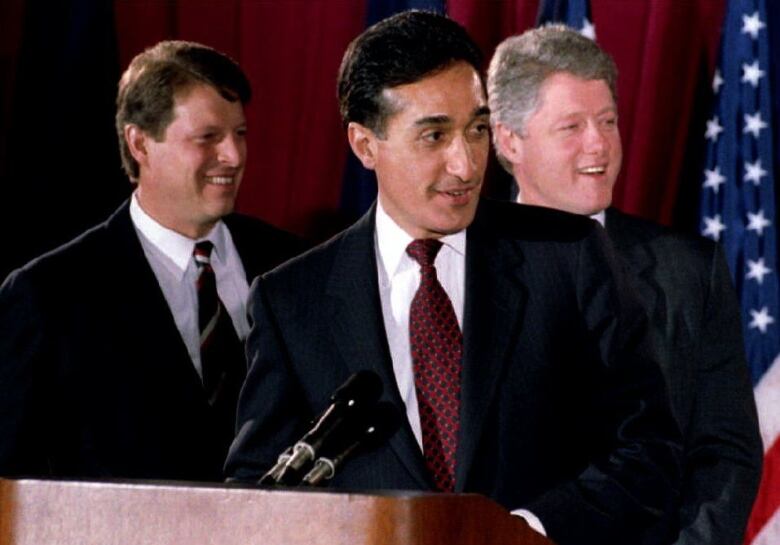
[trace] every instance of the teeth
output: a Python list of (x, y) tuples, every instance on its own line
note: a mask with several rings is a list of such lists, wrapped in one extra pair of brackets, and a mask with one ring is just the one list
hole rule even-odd
[(233, 183), (233, 177), (217, 176), (208, 177), (208, 182), (217, 185), (229, 185)]
[(606, 171), (606, 167), (602, 166), (595, 166), (593, 167), (588, 167), (580, 169), (579, 168), (579, 172), (586, 174), (600, 174), (605, 172)]
[(450, 192), (446, 192), (450, 195), (453, 196), (461, 196), (466, 193), (464, 192), (466, 191), (454, 191)]

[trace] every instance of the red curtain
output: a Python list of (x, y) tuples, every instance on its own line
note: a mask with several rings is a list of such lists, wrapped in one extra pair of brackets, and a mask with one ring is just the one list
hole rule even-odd
[(125, 0), (115, 4), (120, 55), (123, 67), (140, 50), (166, 38), (194, 40), (210, 45), (233, 56), (248, 74), (253, 86), (254, 96), (246, 111), (249, 128), (249, 158), (238, 206), (241, 211), (313, 238), (322, 238), (318, 227), (337, 211), (341, 186), (341, 174), (347, 150), (340, 124), (335, 94), (337, 72), (341, 56), (349, 41), (363, 30), (365, 9), (363, 0), (341, 1), (255, 1), (212, 2), (208, 0), (167, 3), (150, 0)]
[[(599, 44), (613, 56), (618, 67), (619, 122), (624, 148), (624, 163), (615, 192), (614, 204), (623, 210), (668, 224), (672, 223), (684, 184), (687, 195), (694, 194), (693, 202), (685, 202), (689, 210), (679, 210), (678, 215), (696, 220), (695, 195), (701, 180), (692, 178), (699, 170), (700, 157), (685, 156), (703, 137), (703, 118), (708, 85), (714, 68), (726, 0), (591, 0), (591, 9)], [(497, 2), (474, 0), (451, 0), (449, 7), (450, 15), (469, 29), (487, 54), (491, 54), (496, 44), (506, 36), (520, 32), (534, 25), (538, 1), (520, 0)]]
[[(254, 97), (247, 110), (249, 125), (249, 161), (238, 209), (317, 240), (331, 233), (326, 226), (338, 210), (347, 143), (339, 120), (335, 94), (336, 73), (345, 46), (364, 28), (365, 0), (189, 0), (183, 1), (123, 0), (114, 2), (119, 67), (124, 68), (135, 53), (165, 38), (198, 40), (230, 54), (246, 69), (254, 88)], [(624, 210), (667, 223), (684, 216), (696, 217), (695, 198), (682, 198), (696, 193), (701, 182), (697, 145), (702, 139), (708, 87), (716, 57), (726, 0), (590, 0), (599, 43), (615, 57), (619, 70), (620, 127), (624, 145), (624, 164), (614, 203)], [(449, 0), (448, 13), (468, 28), (489, 58), (500, 39), (533, 26), (539, 0)], [(12, 111), (15, 99), (11, 94), (15, 56), (22, 36), (17, 23), (30, 0), (8, 0), (0, 12), (12, 32), (0, 32), (2, 113)], [(7, 122), (0, 120), (1, 142), (9, 139)], [(3, 148), (0, 152), (0, 174), (3, 170)]]

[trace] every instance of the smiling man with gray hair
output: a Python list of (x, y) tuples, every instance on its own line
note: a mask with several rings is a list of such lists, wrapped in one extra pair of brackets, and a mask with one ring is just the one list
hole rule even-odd
[(678, 233), (609, 208), (622, 157), (616, 98), (617, 70), (612, 58), (593, 41), (562, 25), (548, 25), (505, 40), (497, 49), (488, 72), (488, 90), (494, 141), (500, 162), (516, 179), (520, 202), (595, 217), (606, 229), (619, 254), (625, 261), (651, 320), (651, 337), (669, 387), (674, 412), (686, 440), (683, 492), (676, 516), (667, 518), (647, 534), (645, 543), (712, 544), (739, 544), (759, 481), (762, 452), (742, 340), (738, 306), (722, 249), (710, 240)]

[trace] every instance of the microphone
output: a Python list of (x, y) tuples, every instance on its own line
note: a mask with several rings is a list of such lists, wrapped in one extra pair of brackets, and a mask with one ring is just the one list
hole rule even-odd
[(388, 402), (379, 402), (371, 412), (351, 425), (344, 428), (342, 433), (322, 449), (322, 454), (316, 461), (313, 467), (304, 477), (302, 482), (315, 487), (323, 481), (331, 479), (335, 474), (337, 468), (349, 457), (359, 450), (365, 451), (375, 448), (388, 439), (395, 433), (402, 423), (402, 418), (395, 406)]
[[(324, 444), (344, 422), (349, 420), (375, 403), (382, 391), (382, 384), (377, 374), (368, 370), (361, 370), (353, 375), (331, 395), (329, 407), (319, 416), (311, 429), (295, 444), (287, 458), (287, 451), (281, 455), (277, 463), (261, 480), (261, 484), (272, 479), (276, 483), (291, 485), (296, 484), (300, 481), (300, 474), (306, 465), (313, 461)], [(277, 469), (285, 458), (283, 467)]]
[(278, 482), (285, 467), (293, 452), (293, 447), (291, 446), (286, 449), (280, 454), (275, 465), (261, 477), (257, 484), (262, 485), (272, 485)]

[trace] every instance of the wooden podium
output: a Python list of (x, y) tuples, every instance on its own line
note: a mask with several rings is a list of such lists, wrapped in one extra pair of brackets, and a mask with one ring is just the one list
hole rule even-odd
[(268, 490), (227, 485), (203, 485), (191, 483), (131, 483), (0, 479), (0, 545), (358, 545), (454, 545), (458, 544), (551, 545), (550, 541), (529, 529), (525, 523), (485, 497), (472, 494), (392, 493), (372, 494), (333, 492), (318, 490)]

